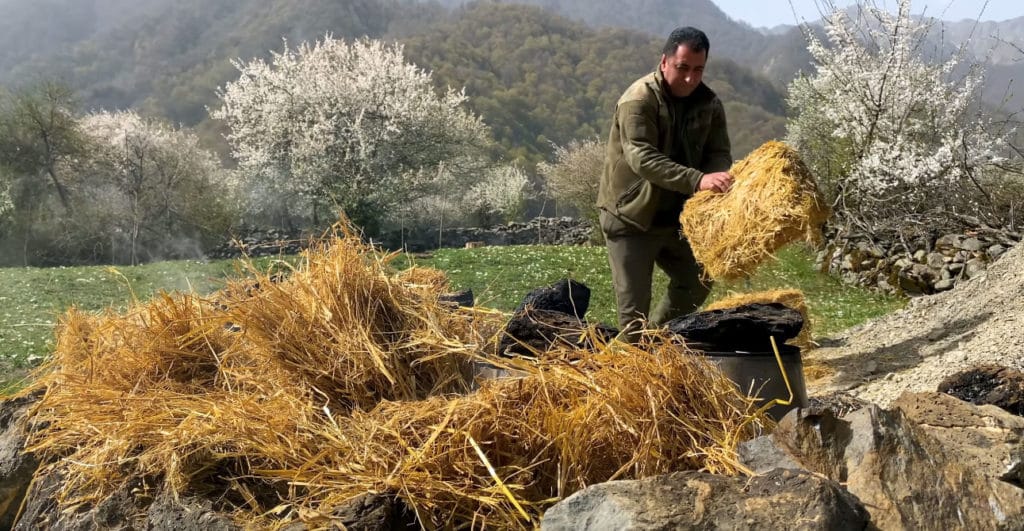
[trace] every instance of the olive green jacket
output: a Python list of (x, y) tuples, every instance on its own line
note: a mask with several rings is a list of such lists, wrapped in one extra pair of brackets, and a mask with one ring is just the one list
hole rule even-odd
[[(701, 83), (691, 96), (691, 104), (678, 116), (674, 116), (664, 86), (661, 71), (656, 71), (634, 82), (620, 98), (617, 104), (607, 144), (604, 169), (599, 185), (597, 206), (630, 227), (642, 231), (648, 231), (659, 204), (660, 194), (666, 190), (681, 192), (686, 198), (694, 194), (704, 173), (728, 170), (732, 162), (724, 108), (721, 102), (711, 89)], [(677, 162), (669, 158), (675, 142), (682, 142), (680, 153), (687, 159)], [(685, 138), (676, 138), (676, 119), (684, 121)]]

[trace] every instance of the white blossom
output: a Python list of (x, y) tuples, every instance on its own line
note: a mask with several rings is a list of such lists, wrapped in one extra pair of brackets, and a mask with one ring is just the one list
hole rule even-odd
[(835, 10), (824, 19), (827, 45), (808, 32), (808, 46), (817, 72), (797, 79), (789, 87), (788, 102), (795, 115), (788, 123), (788, 140), (799, 148), (817, 175), (833, 190), (839, 200), (863, 203), (874, 201), (926, 202), (929, 189), (969, 180), (976, 170), (1003, 160), (1008, 131), (999, 131), (979, 108), (980, 89), (984, 79), (980, 67), (966, 63), (963, 49), (945, 61), (928, 61), (927, 36), (935, 21), (910, 17), (910, 0), (899, 0), (897, 14), (862, 3), (852, 16), (843, 10)]
[(269, 62), (261, 60), (236, 64), (241, 77), (217, 91), (223, 105), (210, 113), (229, 127), (226, 137), (243, 173), (254, 178), (263, 193), (298, 198), (310, 205), (336, 205), (346, 210), (360, 208), (378, 215), (436, 192), (438, 169), (442, 164), (458, 183), (463, 183), (484, 165), (483, 155), (490, 133), (480, 118), (461, 108), (466, 99), (464, 92), (451, 89), (440, 95), (434, 91), (429, 73), (404, 61), (402, 45), (388, 46), (372, 39), (348, 43), (328, 36), (313, 44), (304, 43), (294, 50), (285, 43), (283, 52), (273, 53)]
[[(110, 225), (101, 228), (124, 235), (130, 248), (130, 260), (137, 264), (139, 247), (147, 231), (150, 238), (165, 239), (175, 235), (182, 228), (206, 230), (203, 224), (237, 209), (227, 203), (231, 201), (237, 185), (231, 173), (222, 170), (215, 155), (202, 148), (196, 135), (173, 127), (159, 120), (142, 117), (133, 111), (103, 112), (90, 113), (81, 119), (82, 131), (90, 141), (91, 149), (87, 157), (74, 161), (72, 171), (78, 173), (81, 181), (80, 192), (90, 198), (84, 203), (103, 206), (91, 209), (98, 225)], [(209, 212), (213, 205), (222, 205)]]

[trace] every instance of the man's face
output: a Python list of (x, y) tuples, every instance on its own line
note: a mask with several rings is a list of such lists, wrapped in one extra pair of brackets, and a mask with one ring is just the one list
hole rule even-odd
[(663, 54), (660, 63), (660, 69), (673, 96), (680, 97), (689, 96), (701, 82), (707, 58), (707, 51), (695, 52), (691, 51), (687, 45), (683, 44), (678, 47), (673, 55), (669, 56)]

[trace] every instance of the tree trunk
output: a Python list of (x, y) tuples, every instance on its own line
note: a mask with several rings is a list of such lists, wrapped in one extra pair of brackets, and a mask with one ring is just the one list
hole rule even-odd
[(46, 170), (56, 189), (62, 205), (67, 213), (72, 213), (72, 207), (68, 193), (64, 185), (60, 182), (55, 173), (52, 166), (47, 166)]

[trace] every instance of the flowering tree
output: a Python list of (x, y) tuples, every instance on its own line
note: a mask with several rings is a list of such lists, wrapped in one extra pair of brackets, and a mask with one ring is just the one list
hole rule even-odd
[(813, 75), (799, 78), (790, 84), (788, 101), (794, 113), (787, 125), (788, 140), (798, 148), (834, 200), (838, 215), (869, 230), (912, 216), (969, 209), (986, 195), (980, 184), (979, 173), (1003, 160), (1008, 132), (999, 128), (981, 109), (979, 90), (984, 79), (978, 65), (966, 63), (964, 49), (943, 61), (928, 61), (927, 36), (934, 22), (910, 17), (910, 0), (899, 0), (896, 14), (868, 5), (860, 5), (853, 15), (837, 9), (824, 18), (827, 46), (808, 31), (808, 46), (817, 70)]
[(443, 169), (437, 179), (440, 185), (437, 193), (425, 196), (390, 211), (388, 217), (392, 224), (403, 229), (419, 227), (436, 228), (440, 231), (450, 226), (488, 226), (514, 219), (521, 215), (526, 201), (532, 195), (529, 177), (520, 167), (513, 165), (494, 165), (483, 170), (473, 182), (457, 187), (449, 184), (454, 178)]
[(69, 213), (73, 210), (67, 177), (59, 173), (58, 167), (63, 163), (81, 154), (84, 146), (74, 111), (74, 95), (66, 85), (52, 81), (44, 81), (18, 93), (10, 95), (0, 95), (0, 165), (5, 167), (21, 181), (21, 202), (26, 210), (34, 210), (43, 200), (43, 193), (47, 184), (55, 190), (64, 210)]
[(2, 227), (4, 222), (13, 211), (13, 203), (10, 196), (10, 183), (0, 175), (0, 227)]
[(310, 206), (314, 223), (323, 207), (340, 207), (357, 223), (374, 225), (387, 211), (437, 193), (446, 175), (452, 177), (449, 183), (459, 189), (486, 165), (485, 153), (490, 133), (479, 117), (461, 108), (467, 97), (460, 91), (450, 90), (439, 96), (433, 89), (430, 74), (403, 60), (403, 48), (369, 40), (348, 43), (328, 37), (311, 45), (307, 43), (272, 55), (270, 63), (258, 59), (246, 64), (236, 63), (241, 77), (218, 91), (223, 106), (211, 112), (211, 116), (225, 121), (229, 129), (227, 138), (243, 173), (254, 178), (262, 194)]
[(545, 178), (546, 191), (552, 198), (573, 208), (597, 226), (598, 212), (596, 205), (599, 178), (603, 170), (605, 143), (596, 137), (586, 140), (570, 142), (567, 146), (556, 146), (554, 154), (555, 158), (553, 162), (543, 162), (538, 167), (538, 171)]
[(140, 251), (145, 250), (151, 254), (166, 252), (168, 243), (184, 240), (180, 236), (222, 238), (236, 208), (231, 202), (235, 185), (230, 173), (224, 171), (213, 154), (201, 148), (195, 135), (154, 119), (142, 117), (132, 111), (91, 113), (81, 120), (81, 128), (93, 145), (92, 153), (73, 168), (83, 176), (79, 194), (89, 198), (84, 204), (103, 205), (100, 209), (91, 209), (88, 217), (95, 230), (109, 232), (109, 241), (124, 239), (128, 260), (134, 264), (140, 262)]

